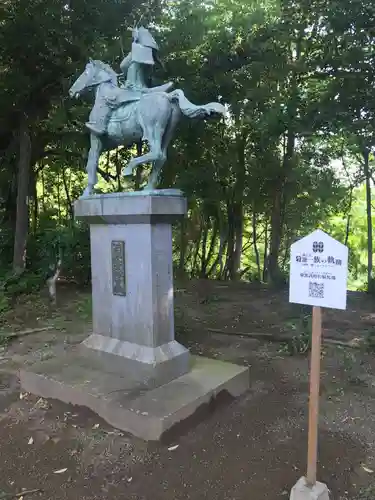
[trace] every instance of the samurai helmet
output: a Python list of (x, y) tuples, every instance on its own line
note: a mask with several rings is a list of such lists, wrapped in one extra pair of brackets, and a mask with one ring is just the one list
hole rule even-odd
[(154, 65), (155, 63), (154, 56), (159, 47), (154, 39), (150, 33), (147, 28), (141, 27), (132, 29), (133, 40), (132, 47), (132, 60), (136, 62), (148, 65)]
[(138, 28), (134, 28), (132, 31), (133, 35), (133, 40), (134, 42), (157, 51), (159, 48), (155, 40), (149, 31), (149, 30), (142, 26)]

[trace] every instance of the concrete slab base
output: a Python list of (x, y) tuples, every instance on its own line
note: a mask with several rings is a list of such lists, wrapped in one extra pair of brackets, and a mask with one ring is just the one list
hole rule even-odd
[(291, 491), (290, 500), (329, 500), (329, 491), (327, 486), (323, 483), (318, 482), (311, 488), (307, 483), (305, 477), (301, 477), (292, 489)]
[(244, 367), (221, 361), (200, 357), (192, 357), (192, 368), (190, 372), (166, 384), (156, 388), (146, 381), (138, 378), (129, 370), (128, 374), (124, 368), (122, 375), (105, 370), (97, 356), (82, 356), (78, 350), (57, 358), (47, 360), (20, 371), (20, 382), (23, 390), (45, 398), (57, 399), (66, 403), (88, 407), (113, 426), (145, 440), (156, 441), (161, 439), (164, 433), (191, 416), (203, 405), (209, 403), (222, 392), (235, 398), (249, 388), (249, 369)]

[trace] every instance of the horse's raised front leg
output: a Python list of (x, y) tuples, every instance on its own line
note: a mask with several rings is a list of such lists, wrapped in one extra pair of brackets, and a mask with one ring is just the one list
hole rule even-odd
[(133, 174), (133, 169), (131, 165), (131, 162), (128, 163), (128, 164), (122, 171), (123, 176), (129, 176)]
[(90, 149), (86, 168), (88, 176), (88, 182), (87, 186), (82, 195), (84, 197), (92, 194), (97, 183), (97, 171), (100, 155), (102, 151), (102, 143), (100, 138), (93, 134), (91, 134), (90, 139)]
[(160, 159), (162, 155), (161, 144), (161, 138), (157, 136), (159, 131), (152, 131), (152, 133), (148, 134), (152, 137), (147, 137), (146, 134), (144, 138), (148, 143), (150, 151), (144, 155), (134, 158), (129, 162), (127, 166), (123, 171), (123, 176), (132, 175), (134, 169), (143, 164), (156, 161)]

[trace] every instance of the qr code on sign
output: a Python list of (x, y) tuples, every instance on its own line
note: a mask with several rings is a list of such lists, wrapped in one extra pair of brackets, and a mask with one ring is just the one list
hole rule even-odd
[(324, 283), (309, 282), (309, 297), (316, 298), (324, 298)]

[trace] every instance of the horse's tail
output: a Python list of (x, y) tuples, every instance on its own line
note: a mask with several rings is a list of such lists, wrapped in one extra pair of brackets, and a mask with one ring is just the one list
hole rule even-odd
[(196, 105), (192, 103), (187, 99), (182, 90), (177, 89), (167, 94), (168, 97), (171, 102), (177, 102), (182, 113), (189, 118), (202, 118), (208, 116), (212, 114), (218, 114), (225, 115), (226, 111), (225, 107), (221, 104), (216, 102), (209, 103), (204, 105)]

